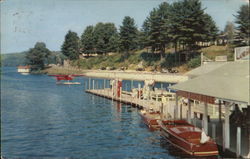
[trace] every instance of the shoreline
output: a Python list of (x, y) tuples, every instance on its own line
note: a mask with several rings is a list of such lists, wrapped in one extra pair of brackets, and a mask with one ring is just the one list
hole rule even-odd
[(182, 82), (188, 80), (188, 76), (181, 74), (172, 74), (168, 73), (152, 72), (141, 71), (127, 70), (123, 71), (113, 70), (107, 71), (109, 70), (84, 70), (72, 67), (53, 66), (43, 71), (49, 75), (54, 74), (78, 74), (92, 78), (101, 78), (112, 79), (119, 78), (125, 80), (136, 80), (140, 81), (149, 80), (155, 80), (156, 82), (160, 82), (177, 83)]

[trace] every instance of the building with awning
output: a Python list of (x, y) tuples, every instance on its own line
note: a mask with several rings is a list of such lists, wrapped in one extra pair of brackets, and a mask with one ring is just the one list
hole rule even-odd
[[(250, 69), (250, 65), (249, 60), (243, 60), (240, 61), (220, 63), (213, 65), (207, 67), (211, 70), (206, 70), (203, 68), (202, 67), (188, 74), (191, 75), (191, 79), (177, 84), (170, 87), (169, 88), (176, 91), (176, 105), (178, 110), (178, 97), (183, 97), (192, 100), (200, 101), (204, 111), (203, 113), (204, 115), (202, 121), (205, 132), (208, 132), (208, 114), (207, 116), (208, 108), (208, 104), (212, 104), (223, 103), (225, 107), (224, 126), (224, 133), (225, 137), (224, 142), (225, 149), (230, 147), (230, 123), (229, 119), (230, 113), (230, 109), (237, 104), (241, 108), (245, 108), (250, 107)], [(188, 120), (191, 121), (191, 107), (189, 101), (188, 108)], [(204, 73), (202, 74), (202, 69), (204, 69)]]
[[(242, 105), (250, 105), (250, 89), (249, 85), (250, 81), (249, 72), (250, 72), (249, 67), (249, 61), (230, 62), (223, 64), (217, 65), (217, 68), (205, 74), (199, 76), (190, 80), (176, 84), (169, 88), (176, 90), (184, 96), (187, 97), (193, 96), (193, 98), (197, 98), (200, 100), (204, 100), (201, 95), (208, 97), (213, 97), (213, 98), (225, 101), (238, 103)], [(195, 94), (198, 95), (199, 96), (195, 96)]]

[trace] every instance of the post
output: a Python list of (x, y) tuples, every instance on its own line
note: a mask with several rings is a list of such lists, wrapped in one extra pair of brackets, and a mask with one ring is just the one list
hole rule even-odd
[(122, 93), (122, 87), (120, 87), (120, 101), (121, 103)]
[(224, 130), (225, 134), (225, 138), (222, 140), (225, 140), (225, 148), (229, 149), (230, 147), (230, 127), (229, 118), (230, 108), (229, 103), (226, 103), (225, 106), (225, 132)]
[(163, 84), (161, 82), (161, 91), (163, 88)]
[(208, 106), (206, 102), (204, 104), (204, 109), (203, 122), (203, 127), (206, 134), (208, 134)]
[(176, 94), (175, 98), (175, 102), (174, 115), (174, 120), (177, 119), (178, 115), (178, 95)]
[(239, 127), (237, 127), (237, 140), (236, 151), (237, 157), (240, 157), (241, 153), (241, 128)]
[(112, 100), (113, 102), (114, 94), (114, 85), (112, 85), (112, 93), (111, 91)]
[(95, 88), (95, 82), (93, 78), (93, 82), (92, 80), (93, 84), (92, 88), (93, 87), (92, 89), (94, 90)]
[(104, 85), (103, 86), (105, 91), (106, 85), (106, 79), (104, 79)]
[(141, 97), (141, 84), (139, 82), (138, 86), (139, 94), (138, 92), (139, 96), (139, 102), (137, 103), (140, 103)]
[(191, 103), (189, 98), (188, 101), (188, 121), (191, 125)]
[(133, 88), (133, 80), (131, 80), (131, 92)]
[(222, 134), (223, 138), (222, 145), (223, 151), (225, 151), (225, 146), (226, 140), (225, 142), (226, 138), (225, 140), (225, 133), (226, 135), (225, 130), (225, 122), (223, 122), (222, 125)]
[(182, 119), (182, 111), (183, 103), (181, 103), (180, 106), (180, 119)]
[(90, 91), (91, 87), (91, 78), (89, 78), (89, 86), (88, 88)]
[(160, 114), (161, 112), (160, 116), (161, 120), (163, 117), (163, 112), (164, 114), (163, 109), (163, 103), (161, 101), (161, 107)]
[(219, 113), (219, 120), (221, 123), (221, 100), (219, 100), (219, 106), (218, 104), (219, 108), (218, 106), (219, 111), (218, 109)]
[(212, 124), (212, 137), (216, 143), (216, 124)]

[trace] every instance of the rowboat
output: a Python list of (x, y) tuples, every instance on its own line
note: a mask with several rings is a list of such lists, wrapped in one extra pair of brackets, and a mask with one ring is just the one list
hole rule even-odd
[(139, 113), (141, 117), (144, 124), (148, 126), (148, 128), (152, 131), (159, 130), (160, 128), (159, 124), (158, 124), (157, 120), (160, 120), (160, 113), (158, 111), (154, 111), (150, 110), (149, 111), (143, 110), (142, 109)]
[(216, 143), (209, 137), (205, 134), (205, 132), (198, 128), (188, 123), (184, 120), (167, 120), (163, 121), (157, 120), (158, 124), (159, 124), (162, 136), (166, 138), (171, 144), (184, 152), (189, 155), (194, 156), (217, 156), (218, 154), (218, 149)]

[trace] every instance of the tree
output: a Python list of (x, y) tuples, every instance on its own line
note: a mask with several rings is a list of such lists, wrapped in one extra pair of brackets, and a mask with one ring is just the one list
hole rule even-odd
[(79, 38), (77, 34), (78, 33), (73, 32), (69, 30), (65, 37), (65, 40), (61, 48), (62, 53), (66, 56), (71, 60), (75, 60), (79, 58), (80, 51), (79, 46)]
[(197, 43), (200, 42), (207, 42), (216, 39), (218, 30), (215, 23), (210, 15), (204, 13), (205, 8), (204, 10), (201, 6), (201, 2), (198, 0), (186, 0), (182, 1), (174, 2), (171, 7), (171, 15), (172, 15), (170, 19), (171, 27), (170, 31), (174, 42), (177, 46), (177, 43), (181, 44), (183, 48), (189, 50), (193, 50), (197, 48)]
[(81, 44), (82, 52), (84, 53), (88, 53), (86, 54), (93, 53), (94, 51), (95, 45), (94, 36), (93, 38), (94, 32), (94, 27), (92, 26), (87, 26), (83, 33), (81, 37)]
[(170, 6), (168, 3), (164, 2), (160, 4), (158, 8), (154, 8), (153, 11), (151, 11), (149, 16), (144, 23), (146, 28), (144, 29), (145, 33), (145, 35), (148, 35), (149, 41), (149, 45), (151, 46), (153, 53), (155, 50), (159, 50), (162, 56), (165, 52), (165, 46), (171, 42), (170, 39), (169, 28), (170, 30), (169, 20), (170, 14), (169, 10)]
[(118, 47), (118, 39), (119, 39), (117, 30), (114, 24), (112, 23), (97, 23), (95, 27), (92, 26), (88, 26), (85, 30), (81, 37), (81, 39), (82, 51), (85, 53), (105, 53), (115, 51), (113, 52), (117, 51)]
[(137, 48), (138, 31), (136, 26), (135, 25), (134, 19), (128, 16), (125, 16), (122, 23), (122, 26), (120, 26), (120, 47), (121, 51), (125, 51), (126, 54), (129, 54), (129, 51), (134, 50)]
[(228, 41), (228, 43), (232, 43), (234, 38), (235, 31), (234, 24), (232, 22), (228, 21), (226, 25), (224, 31), (225, 36), (226, 34), (226, 38)]
[(118, 49), (114, 47), (118, 45), (119, 44), (114, 44), (119, 41), (115, 41), (118, 35), (117, 30), (114, 24), (112, 23), (98, 23), (95, 27), (93, 35), (94, 37), (95, 42), (95, 46), (97, 53), (105, 53), (115, 51)]
[(48, 57), (50, 54), (51, 53), (49, 49), (46, 48), (46, 44), (42, 42), (37, 42), (34, 47), (35, 48), (31, 48), (27, 53), (26, 56), (27, 64), (31, 65), (32, 69), (35, 70), (39, 70), (44, 69), (44, 67), (48, 58)]
[(238, 30), (237, 37), (236, 37), (239, 41), (241, 44), (245, 45), (249, 45), (250, 29), (250, 22), (249, 18), (250, 20), (249, 6), (247, 3), (246, 5), (242, 5), (240, 9), (237, 13), (238, 14), (234, 17), (236, 17), (236, 21), (235, 21), (238, 25), (236, 29)]
[(145, 21), (143, 23), (141, 31), (139, 33), (139, 44), (141, 49), (146, 47), (150, 46), (150, 21), (148, 17), (147, 17)]

